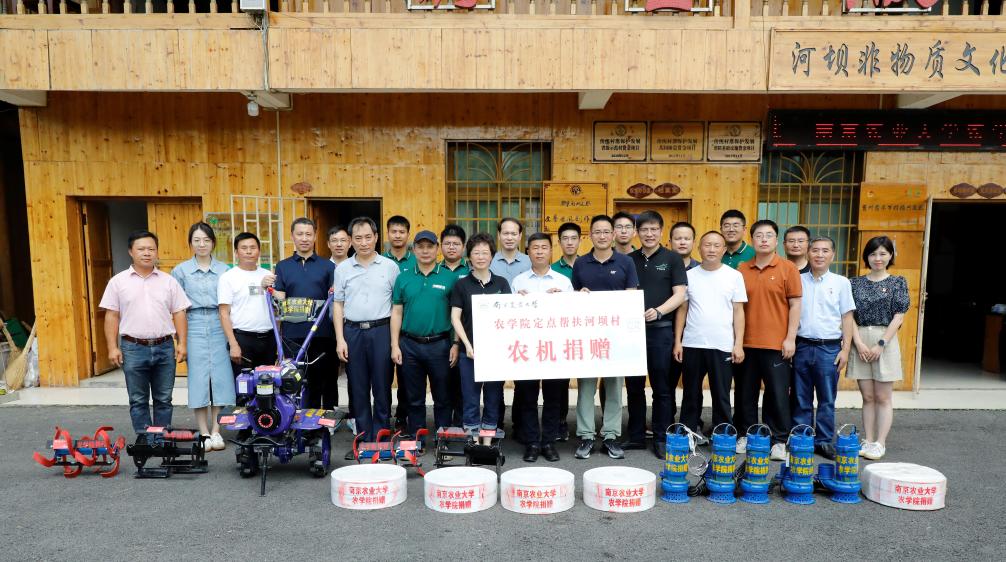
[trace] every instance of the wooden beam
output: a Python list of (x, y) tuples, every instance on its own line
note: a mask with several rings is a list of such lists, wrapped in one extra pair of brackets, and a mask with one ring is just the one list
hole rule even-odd
[(578, 93), (578, 106), (580, 110), (600, 110), (604, 109), (614, 91), (606, 90), (592, 90)]
[(282, 92), (277, 92), (261, 90), (249, 92), (249, 95), (254, 97), (254, 101), (258, 103), (260, 107), (271, 109), (290, 109), (292, 106), (291, 94)]
[(946, 92), (941, 92), (937, 93), (907, 94), (897, 94), (897, 107), (903, 109), (922, 109), (927, 108), (960, 96), (962, 93)]
[(29, 107), (45, 107), (47, 104), (47, 91), (25, 90), (0, 90), (0, 100), (16, 106)]

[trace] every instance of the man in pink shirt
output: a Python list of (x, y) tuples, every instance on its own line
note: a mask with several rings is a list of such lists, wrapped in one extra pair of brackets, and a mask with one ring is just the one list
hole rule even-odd
[[(134, 231), (128, 239), (129, 253), (133, 262), (130, 268), (114, 276), (108, 283), (99, 306), (106, 311), (104, 327), (110, 361), (124, 371), (130, 406), (130, 415), (134, 431), (141, 434), (151, 425), (161, 427), (170, 425), (172, 416), (172, 396), (176, 363), (185, 361), (187, 326), (185, 312), (191, 305), (179, 283), (170, 275), (156, 268), (158, 243), (156, 235), (148, 231)], [(148, 404), (153, 397), (153, 424)]]

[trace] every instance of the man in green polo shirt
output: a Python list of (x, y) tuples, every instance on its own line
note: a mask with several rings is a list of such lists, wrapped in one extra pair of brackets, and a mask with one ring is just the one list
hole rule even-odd
[[(450, 224), (445, 226), (440, 236), (442, 259), (439, 265), (454, 273), (457, 280), (466, 276), (470, 273), (470, 267), (464, 257), (465, 245), (467, 239), (465, 231), (460, 225)], [(457, 363), (453, 363), (449, 370), (448, 383), (449, 402), (451, 406), (450, 418), (452, 426), (461, 427), (462, 423), (462, 402), (460, 368)]]
[(409, 269), (414, 269), (416, 264), (416, 259), (414, 254), (408, 250), (408, 239), (411, 226), (408, 219), (399, 215), (394, 215), (387, 220), (386, 225), (386, 233), (389, 250), (382, 255), (393, 260), (403, 272)]
[[(415, 269), (416, 259), (414, 255), (408, 248), (408, 240), (411, 227), (409, 220), (405, 217), (400, 215), (395, 215), (386, 220), (386, 237), (389, 247), (383, 256), (392, 260), (399, 266), (401, 272)], [(406, 400), (405, 386), (402, 380), (398, 366), (393, 366), (393, 376), (397, 381), (397, 389), (396, 393), (397, 403), (394, 413), (394, 429), (399, 430), (404, 429), (404, 422), (406, 415)]]
[(562, 274), (571, 280), (572, 278), (573, 265), (578, 257), (578, 252), (580, 244), (582, 231), (578, 224), (570, 222), (566, 222), (559, 227), (558, 236), (559, 244), (562, 252), (562, 256), (552, 264), (551, 268), (555, 271)]
[[(562, 256), (551, 265), (552, 270), (563, 275), (572, 280), (573, 265), (578, 257), (582, 231), (578, 224), (571, 222), (561, 224), (557, 233)], [(569, 408), (568, 387), (567, 392), (560, 395), (560, 420), (557, 440), (564, 442), (568, 440), (569, 433), (567, 420)]]
[(439, 265), (455, 273), (458, 278), (468, 275), (470, 269), (464, 257), (466, 234), (463, 228), (456, 224), (449, 224), (442, 231), (440, 237), (441, 247), (441, 251), (443, 258)]
[(415, 435), (418, 430), (426, 427), (426, 381), (428, 375), (434, 403), (434, 419), (437, 427), (450, 427), (452, 407), (448, 390), (449, 367), (457, 361), (457, 347), (452, 345), (448, 297), (458, 276), (435, 262), (439, 248), (436, 235), (432, 231), (424, 230), (416, 234), (413, 245), (416, 258), (416, 268), (402, 272), (395, 281), (392, 298), (391, 333), (391, 354), (393, 362), (399, 366), (400, 382), (405, 388), (406, 412), (406, 434)]
[(726, 251), (721, 262), (735, 269), (742, 263), (755, 258), (755, 250), (743, 240), (746, 226), (746, 217), (740, 210), (730, 209), (722, 214), (720, 223), (721, 233), (726, 241)]

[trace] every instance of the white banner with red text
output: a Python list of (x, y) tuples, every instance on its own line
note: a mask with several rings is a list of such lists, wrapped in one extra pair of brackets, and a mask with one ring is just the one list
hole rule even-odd
[(511, 380), (527, 380), (646, 375), (646, 340), (642, 291), (599, 291), (587, 293), (578, 292), (484, 295), (473, 295), (474, 369), (476, 382)]

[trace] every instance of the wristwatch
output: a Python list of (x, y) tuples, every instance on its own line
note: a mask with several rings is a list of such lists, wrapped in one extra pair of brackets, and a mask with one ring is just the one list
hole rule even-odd
[(877, 341), (877, 345), (881, 346), (879, 347), (883, 347), (887, 344), (886, 343), (884, 339), (880, 339)]
[(656, 320), (658, 320), (658, 321), (662, 319), (664, 315), (660, 311), (655, 308), (654, 307), (654, 311), (655, 311), (657, 315)]

